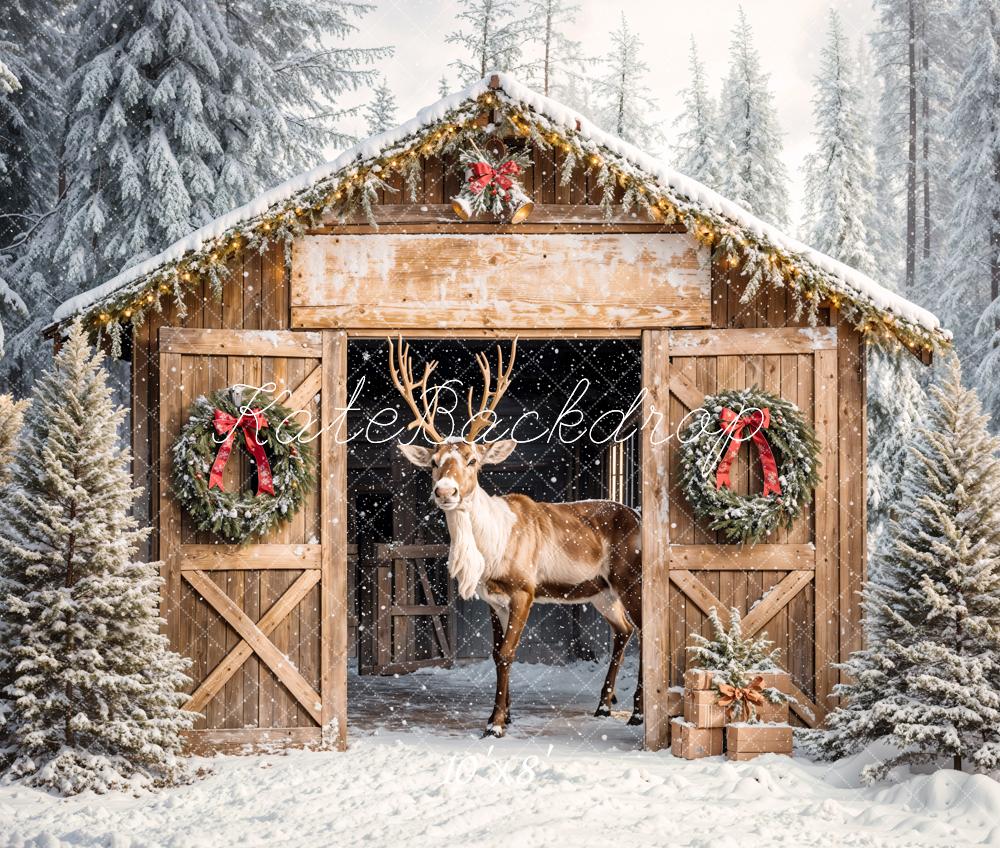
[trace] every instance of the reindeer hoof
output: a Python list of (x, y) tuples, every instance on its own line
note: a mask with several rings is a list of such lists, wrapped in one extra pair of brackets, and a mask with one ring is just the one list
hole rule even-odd
[(634, 712), (627, 721), (627, 725), (632, 726), (638, 726), (643, 724), (644, 722), (643, 714), (638, 712)]
[(505, 730), (504, 725), (488, 724), (484, 732), (482, 738), (502, 738), (505, 734)]
[(512, 714), (508, 712), (506, 716), (506, 722), (505, 722), (507, 725), (512, 724), (514, 720)]
[(611, 704), (614, 705), (618, 703), (618, 700), (616, 694), (612, 693), (611, 698)]
[(611, 713), (610, 707), (604, 704), (600, 704), (596, 710), (594, 714), (595, 717), (610, 717)]

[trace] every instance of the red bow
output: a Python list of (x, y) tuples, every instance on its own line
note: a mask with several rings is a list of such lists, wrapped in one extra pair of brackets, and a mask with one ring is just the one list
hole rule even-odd
[(209, 490), (216, 486), (224, 491), (222, 474), (232, 450), (237, 429), (242, 429), (248, 449), (256, 462), (258, 483), (257, 490), (258, 497), (262, 492), (274, 495), (271, 469), (265, 451), (256, 437), (259, 430), (268, 427), (268, 422), (262, 411), (258, 407), (242, 413), (239, 419), (221, 409), (214, 409), (213, 427), (219, 435), (226, 435), (210, 471)]
[(517, 176), (522, 169), (513, 161), (507, 160), (497, 168), (493, 168), (489, 163), (481, 161), (470, 164), (469, 188), (474, 194), (478, 194), (485, 190), (492, 182), (504, 191), (509, 191), (513, 185), (512, 176)]
[(730, 468), (739, 451), (744, 429), (750, 427), (753, 431), (751, 438), (757, 449), (764, 475), (763, 496), (773, 493), (780, 495), (781, 491), (775, 458), (763, 431), (769, 428), (770, 420), (769, 408), (757, 409), (739, 417), (732, 409), (723, 408), (720, 414), (723, 425), (723, 433), (731, 437), (724, 455), (719, 463), (716, 474), (716, 488), (731, 487)]

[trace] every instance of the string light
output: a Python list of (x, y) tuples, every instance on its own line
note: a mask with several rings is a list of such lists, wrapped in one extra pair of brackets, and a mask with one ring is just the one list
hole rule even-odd
[[(378, 159), (360, 164), (333, 184), (331, 193), (312, 201), (308, 210), (297, 204), (272, 213), (272, 217), (242, 224), (235, 232), (211, 242), (205, 255), (185, 259), (203, 272), (212, 272), (237, 250), (252, 245), (256, 234), (280, 228), (281, 222), (308, 215), (321, 216), (330, 206), (359, 201), (352, 189), (388, 172), (404, 173), (419, 156), (427, 157), (452, 145), (451, 136), (481, 132), (481, 112), (469, 110), (460, 121), (447, 121), (414, 138), (406, 149), (395, 149)], [(701, 245), (738, 243), (747, 261), (766, 261), (783, 279), (796, 285), (806, 301), (818, 299), (839, 309), (843, 296), (828, 289), (823, 273), (800, 267), (796, 256), (787, 256), (772, 247), (755, 244), (731, 222), (719, 219), (714, 213), (692, 209), (686, 200), (676, 206), (668, 196), (660, 195), (643, 205), (674, 221), (682, 222)], [(612, 177), (624, 190), (630, 186), (642, 197), (662, 190), (613, 162), (606, 163), (590, 142), (581, 145), (578, 134), (562, 134), (542, 119), (534, 125), (539, 136), (558, 150), (571, 155), (591, 168), (609, 167)], [(912, 349), (931, 350), (948, 342), (895, 316), (885, 316), (871, 304), (855, 302), (857, 329), (877, 339), (884, 337)], [(156, 300), (155, 292), (169, 293), (172, 284), (160, 281), (165, 274), (173, 273), (175, 289), (179, 279), (189, 285), (201, 279), (188, 268), (172, 267), (151, 278), (146, 288), (130, 302), (120, 303), (96, 316), (96, 322), (109, 324), (144, 314), (145, 307)], [(503, 118), (517, 134), (532, 135), (532, 118), (509, 105)], [(478, 99), (480, 105), (503, 107), (503, 101), (490, 91)], [(723, 262), (734, 269), (742, 261), (739, 256), (727, 251)], [(286, 228), (282, 237), (290, 240), (297, 233)]]

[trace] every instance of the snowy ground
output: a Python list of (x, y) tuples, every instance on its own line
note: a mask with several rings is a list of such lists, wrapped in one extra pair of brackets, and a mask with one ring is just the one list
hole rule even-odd
[[(348, 753), (307, 752), (198, 760), (210, 774), (194, 783), (156, 795), (58, 798), (23, 788), (0, 788), (0, 846), (110, 846), (114, 848), (226, 846), (412, 846), (571, 845), (772, 846), (1000, 846), (1000, 785), (987, 777), (941, 772), (907, 777), (869, 790), (857, 787), (860, 760), (832, 766), (770, 755), (748, 763), (729, 763), (721, 757), (692, 762), (635, 750), (638, 734), (624, 725), (625, 711), (611, 720), (591, 718), (604, 665), (581, 663), (555, 673), (548, 667), (517, 666), (514, 673), (515, 723), (505, 740), (480, 740), (478, 733), (488, 711), (491, 666), (482, 663), (451, 672), (420, 673), (399, 681), (352, 680), (356, 716)], [(631, 695), (630, 680), (619, 692), (624, 708)], [(432, 732), (423, 721), (432, 713), (441, 719)]]

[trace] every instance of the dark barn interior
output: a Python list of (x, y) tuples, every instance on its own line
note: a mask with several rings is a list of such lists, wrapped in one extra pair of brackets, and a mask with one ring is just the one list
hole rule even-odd
[[(389, 378), (386, 340), (351, 340), (348, 355), (349, 386), (348, 505), (350, 648), (354, 689), (369, 675), (401, 675), (432, 666), (450, 667), (465, 661), (490, 658), (491, 628), (487, 605), (478, 599), (460, 600), (447, 574), (447, 530), (443, 517), (430, 500), (430, 477), (427, 470), (411, 466), (396, 448), (398, 430), (411, 422), (411, 414)], [(522, 493), (542, 502), (609, 498), (638, 508), (640, 490), (637, 429), (641, 421), (639, 343), (631, 340), (532, 339), (519, 341), (511, 386), (498, 408), (498, 424), (490, 438), (505, 437), (516, 422), (517, 450), (501, 465), (483, 467), (479, 482), (488, 494)], [(574, 660), (603, 659), (609, 650), (609, 627), (589, 605), (535, 605), (520, 644), (518, 661), (563, 665)], [(410, 341), (415, 373), (421, 375), (425, 361), (439, 361), (432, 382), (443, 386), (436, 426), (443, 433), (451, 432), (451, 414), (456, 432), (468, 421), (466, 394), (471, 385), (477, 401), (483, 385), (475, 354), (485, 352), (496, 370), (495, 340), (425, 339)], [(501, 341), (504, 357), (509, 355), (510, 341)], [(413, 439), (412, 429), (401, 438)]]

